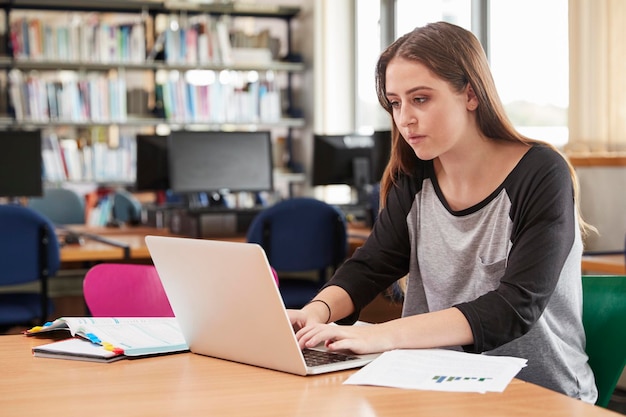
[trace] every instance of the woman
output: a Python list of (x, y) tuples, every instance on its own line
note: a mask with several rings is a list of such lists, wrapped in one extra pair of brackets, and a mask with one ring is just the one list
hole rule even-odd
[[(331, 350), (350, 350), (357, 353), (380, 352), (393, 349), (449, 347), (477, 353), (517, 356), (528, 359), (528, 364), (517, 377), (592, 403), (597, 394), (591, 369), (588, 365), (581, 317), (582, 303), (581, 272), (582, 234), (588, 228), (576, 210), (576, 177), (570, 165), (552, 146), (519, 135), (508, 120), (498, 96), (482, 46), (470, 32), (442, 21), (418, 28), (395, 41), (380, 56), (376, 71), (378, 101), (393, 117), (392, 154), (381, 183), (381, 210), (368, 241), (338, 270), (330, 281), (305, 308), (288, 311), (301, 347), (311, 347), (323, 342)], [(402, 318), (371, 326), (329, 326), (329, 322), (350, 323), (357, 320), (360, 310), (382, 291), (404, 276), (408, 276)]]

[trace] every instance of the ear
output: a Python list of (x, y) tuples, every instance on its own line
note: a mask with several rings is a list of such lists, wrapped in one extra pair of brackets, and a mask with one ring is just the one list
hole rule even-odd
[(467, 99), (466, 106), (467, 110), (472, 111), (476, 110), (479, 104), (478, 98), (477, 97), (471, 85), (471, 84), (468, 83), (466, 87), (466, 93)]

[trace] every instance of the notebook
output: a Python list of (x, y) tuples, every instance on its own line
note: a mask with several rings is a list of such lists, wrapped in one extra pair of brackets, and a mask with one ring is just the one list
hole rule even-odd
[[(265, 253), (258, 244), (188, 238), (156, 236), (146, 236), (145, 241), (190, 351), (194, 353), (299, 375), (317, 374), (364, 366), (378, 355), (346, 355), (335, 362), (311, 366), (307, 365), (297, 341)], [(324, 352), (322, 347), (314, 352)]]

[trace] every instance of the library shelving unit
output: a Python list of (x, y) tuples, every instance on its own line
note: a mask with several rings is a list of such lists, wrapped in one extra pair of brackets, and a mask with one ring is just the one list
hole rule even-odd
[(0, 0), (5, 30), (0, 48), (0, 130), (43, 129), (46, 180), (51, 182), (88, 181), (99, 183), (131, 183), (134, 179), (133, 156), (135, 135), (176, 130), (277, 130), (276, 138), (291, 140), (292, 131), (306, 124), (293, 99), (293, 76), (305, 71), (305, 65), (292, 50), (292, 20), (300, 13), (297, 7), (240, 3), (209, 3), (174, 1), (96, 0)]

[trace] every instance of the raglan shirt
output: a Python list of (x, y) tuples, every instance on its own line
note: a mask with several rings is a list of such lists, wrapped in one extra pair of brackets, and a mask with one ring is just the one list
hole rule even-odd
[(587, 363), (582, 315), (581, 255), (582, 247), (569, 168), (560, 153), (544, 145), (533, 145), (499, 187), (481, 203), (456, 212), (448, 206), (435, 177), (432, 161), (425, 161), (413, 175), (401, 176), (392, 189), (367, 241), (340, 267), (327, 285), (338, 285), (348, 292), (356, 308), (356, 312), (339, 323), (354, 322), (362, 308), (398, 279), (408, 274), (407, 285), (402, 315), (408, 316), (455, 307), (464, 314), (472, 330), (474, 342), (471, 346), (455, 347), (469, 352), (520, 357), (529, 361), (516, 377), (591, 403), (595, 402), (597, 395), (593, 374)]

